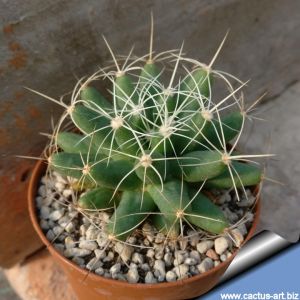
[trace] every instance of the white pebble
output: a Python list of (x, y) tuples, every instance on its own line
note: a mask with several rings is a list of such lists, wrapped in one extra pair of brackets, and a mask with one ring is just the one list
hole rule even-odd
[(243, 236), (246, 236), (248, 231), (245, 225), (246, 224), (241, 223), (243, 224), (240, 224), (237, 228)]
[(102, 267), (103, 263), (97, 258), (95, 257), (93, 258), (87, 263), (86, 268), (89, 270), (95, 270), (99, 268), (100, 267)]
[(183, 264), (182, 264), (178, 266), (174, 269), (177, 275), (178, 279), (182, 279), (188, 277), (189, 267), (187, 265)]
[(101, 276), (104, 274), (104, 269), (101, 267), (100, 267), (96, 269), (95, 272), (97, 274)]
[(199, 235), (199, 234), (192, 230), (191, 230), (189, 231), (188, 232), (189, 242), (191, 246), (196, 247), (197, 243), (198, 243), (200, 238)]
[(176, 281), (177, 276), (176, 275), (173, 271), (168, 271), (166, 274), (166, 281), (168, 282), (172, 282)]
[(164, 261), (160, 260), (156, 260), (154, 264), (154, 265), (153, 269), (158, 271), (161, 276), (164, 277), (165, 277), (166, 272), (165, 269), (165, 265)]
[(164, 256), (164, 259), (166, 266), (171, 266), (173, 263), (173, 257), (172, 253), (168, 252), (170, 253), (166, 253)]
[(54, 186), (55, 186), (56, 190), (59, 192), (63, 192), (64, 188), (65, 188), (65, 184), (61, 182), (56, 182)]
[(202, 254), (206, 253), (207, 251), (208, 250), (212, 248), (214, 244), (214, 242), (210, 240), (205, 240), (207, 241), (203, 241), (197, 244), (197, 251)]
[(139, 253), (135, 253), (137, 252), (133, 253), (131, 260), (135, 263), (139, 264), (143, 264), (144, 260), (143, 255)]
[(147, 257), (152, 258), (154, 257), (155, 253), (156, 252), (152, 249), (148, 249), (146, 255)]
[(220, 263), (220, 261), (218, 260), (216, 261), (214, 261), (214, 267), (218, 266)]
[(49, 229), (49, 225), (47, 221), (43, 219), (41, 219), (40, 222), (40, 227), (44, 230), (48, 230)]
[(76, 244), (75, 243), (75, 242), (72, 237), (68, 236), (67, 236), (64, 241), (66, 248), (74, 248)]
[(117, 263), (111, 267), (110, 270), (110, 271), (112, 275), (120, 272), (121, 268), (121, 264), (119, 263)]
[(202, 273), (203, 273), (209, 270), (214, 267), (214, 263), (212, 259), (208, 258), (205, 258), (197, 267), (199, 272)]
[(190, 253), (190, 257), (196, 260), (197, 262), (197, 264), (199, 264), (201, 260), (199, 252), (195, 250), (192, 250)]
[(96, 240), (98, 235), (98, 231), (97, 228), (94, 227), (94, 225), (89, 225), (91, 226), (87, 229), (86, 234), (86, 239), (89, 240)]
[(196, 266), (190, 266), (189, 271), (191, 274), (191, 275), (195, 275), (199, 274), (199, 272)]
[(85, 263), (84, 259), (80, 257), (75, 257), (71, 260), (78, 265), (84, 265)]
[(43, 219), (49, 219), (50, 213), (51, 211), (49, 207), (47, 206), (42, 206), (40, 212), (40, 217)]
[(115, 246), (115, 250), (120, 256), (123, 261), (126, 262), (130, 259), (134, 251), (134, 248), (131, 246), (118, 242)]
[(54, 243), (53, 245), (55, 249), (56, 249), (61, 253), (65, 252), (64, 251), (64, 245), (59, 243)]
[(97, 249), (98, 246), (96, 242), (92, 241), (81, 241), (79, 244), (79, 248), (84, 249), (90, 250), (91, 251), (95, 251), (93, 250)]
[(47, 231), (46, 238), (50, 241), (54, 240), (55, 236), (54, 231), (53, 233), (53, 229), (52, 231), (51, 229)]
[(233, 229), (231, 232), (231, 234), (235, 242), (236, 247), (240, 247), (244, 240), (244, 238), (242, 234), (239, 229), (235, 228), (237, 229)]
[(69, 257), (77, 256), (78, 257), (84, 257), (91, 254), (91, 251), (86, 249), (74, 248), (69, 248), (64, 251), (64, 256)]
[(64, 209), (59, 209), (61, 210), (56, 210), (51, 213), (49, 217), (52, 221), (56, 221), (63, 217), (64, 215)]
[(105, 262), (109, 262), (113, 260), (114, 258), (114, 253), (111, 251), (109, 251), (106, 256), (107, 257), (103, 258), (104, 263)]
[(196, 259), (192, 258), (186, 258), (184, 262), (184, 264), (188, 265), (189, 266), (196, 265), (198, 263)]
[(70, 189), (64, 189), (64, 192), (63, 190), (62, 195), (66, 198), (67, 198), (72, 195), (72, 190)]
[(63, 233), (64, 229), (60, 226), (55, 226), (53, 229), (54, 234), (57, 236), (58, 236)]
[(80, 225), (79, 229), (79, 233), (81, 236), (85, 236), (87, 228), (86, 225), (82, 224), (83, 225)]
[(145, 263), (141, 265), (141, 269), (145, 271), (145, 272), (150, 271), (150, 267), (148, 263)]
[(129, 269), (128, 273), (126, 275), (127, 281), (130, 283), (137, 283), (139, 280), (139, 275), (137, 269), (133, 268), (134, 269)]
[(41, 185), (38, 190), (38, 194), (43, 197), (47, 196), (46, 195), (46, 189), (45, 185)]
[(174, 262), (174, 266), (177, 266), (183, 263), (186, 257), (185, 256), (183, 252), (179, 251), (175, 251), (174, 256), (175, 257)]
[(147, 272), (146, 276), (145, 277), (145, 283), (150, 284), (156, 283), (157, 281), (152, 272)]
[(108, 237), (104, 232), (100, 232), (99, 234), (98, 232), (97, 238), (97, 242), (100, 248), (104, 248), (107, 245), (108, 241)]
[(214, 244), (215, 246), (215, 250), (218, 255), (221, 255), (222, 254), (228, 249), (229, 245), (228, 239), (224, 237), (220, 237), (216, 239)]
[(222, 254), (220, 257), (220, 259), (223, 263), (227, 258), (227, 255), (226, 254)]
[(94, 252), (95, 256), (100, 259), (102, 259), (106, 257), (106, 252), (102, 249), (103, 250), (97, 249), (95, 249)]
[(162, 243), (165, 239), (165, 238), (164, 234), (160, 233), (158, 233), (155, 238), (155, 243), (158, 244)]
[(73, 222), (70, 222), (64, 227), (66, 232), (71, 233), (75, 231), (75, 226)]

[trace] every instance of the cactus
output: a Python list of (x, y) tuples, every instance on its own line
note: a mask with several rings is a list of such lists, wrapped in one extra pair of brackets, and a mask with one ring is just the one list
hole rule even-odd
[[(68, 118), (74, 123), (74, 130), (70, 132), (61, 130), (61, 126), (57, 127), (55, 134), (55, 150), (48, 159), (50, 167), (61, 174), (75, 178), (79, 181), (82, 194), (77, 204), (80, 209), (110, 209), (114, 211), (106, 227), (107, 234), (111, 239), (124, 240), (146, 219), (150, 219), (157, 228), (173, 238), (181, 235), (184, 222), (213, 234), (219, 234), (231, 226), (222, 211), (206, 193), (210, 189), (234, 189), (238, 199), (239, 189), (258, 184), (262, 177), (260, 169), (251, 163), (251, 159), (262, 155), (245, 155), (237, 152), (236, 145), (241, 136), (248, 113), (244, 108), (242, 94), (240, 90), (245, 84), (227, 73), (214, 70), (212, 66), (224, 40), (209, 65), (185, 57), (182, 53), (182, 48), (178, 51), (167, 51), (153, 57), (152, 42), (148, 57), (132, 58), (131, 52), (122, 67), (108, 45), (117, 69), (102, 70), (75, 87), (70, 105), (64, 105), (66, 112), (63, 118)], [(94, 81), (107, 78), (111, 83), (110, 94), (112, 99), (106, 99), (93, 85)], [(222, 100), (214, 99), (214, 84), (219, 81), (224, 84), (229, 93)]]

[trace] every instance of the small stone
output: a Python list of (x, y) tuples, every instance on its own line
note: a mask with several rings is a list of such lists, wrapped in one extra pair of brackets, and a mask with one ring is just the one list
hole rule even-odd
[(220, 255), (222, 254), (228, 249), (229, 245), (228, 239), (224, 237), (220, 237), (216, 239), (214, 245), (215, 245), (215, 249), (216, 253)]
[(158, 271), (159, 272), (159, 276), (160, 275), (163, 277), (165, 277), (166, 272), (165, 269), (165, 262), (161, 260), (156, 260), (154, 264), (154, 265), (153, 269)]
[(117, 263), (111, 267), (110, 270), (110, 271), (112, 275), (120, 272), (121, 268), (121, 264), (119, 263)]
[(82, 224), (81, 226), (80, 224), (79, 231), (80, 236), (85, 236), (87, 228), (86, 225)]
[(93, 251), (98, 248), (98, 246), (96, 242), (92, 241), (81, 241), (79, 244), (79, 248), (83, 249), (87, 249), (88, 250)]
[(205, 258), (197, 267), (199, 272), (202, 273), (203, 273), (211, 269), (212, 267), (213, 269), (214, 264), (213, 260), (210, 258)]
[(221, 263), (219, 262), (221, 261), (217, 260), (215, 261), (214, 262), (214, 267), (216, 267)]
[(65, 184), (61, 182), (56, 182), (54, 186), (55, 186), (55, 187), (58, 192), (62, 192), (64, 190), (65, 186)]
[(68, 207), (68, 211), (69, 211), (68, 215), (70, 219), (73, 219), (78, 216), (78, 211), (74, 210), (72, 210), (72, 207), (71, 209), (69, 205)]
[(199, 252), (195, 250), (192, 250), (190, 253), (190, 257), (196, 260), (197, 264), (199, 264), (201, 260)]
[(170, 266), (173, 264), (173, 257), (172, 253), (168, 252), (170, 253), (166, 253), (164, 256), (165, 265), (169, 267)]
[(41, 219), (49, 219), (51, 210), (50, 209), (48, 206), (42, 206), (40, 211), (40, 215)]
[(36, 206), (40, 209), (43, 205), (43, 197), (39, 196), (38, 195), (35, 199), (36, 203)]
[(76, 246), (75, 242), (73, 238), (69, 236), (67, 236), (64, 241), (65, 245), (65, 246), (67, 249), (70, 248), (74, 248)]
[(100, 232), (99, 234), (98, 232), (97, 238), (97, 242), (100, 248), (104, 248), (107, 245), (108, 241), (108, 237), (104, 232)]
[(137, 269), (138, 268), (137, 264), (133, 263), (132, 261), (129, 266), (129, 268), (133, 268)]
[(235, 242), (236, 247), (238, 247), (239, 248), (242, 244), (244, 240), (244, 238), (242, 234), (239, 229), (236, 228), (232, 230), (231, 233), (232, 236)]
[(166, 281), (168, 282), (172, 282), (176, 281), (177, 276), (176, 273), (175, 273), (172, 271), (168, 271), (166, 274)]
[(46, 195), (46, 189), (45, 185), (41, 185), (38, 190), (38, 194), (43, 197), (47, 196)]
[(247, 212), (245, 215), (245, 220), (247, 220), (247, 222), (252, 222), (254, 218), (254, 214), (251, 212)]
[(60, 209), (62, 210), (56, 210), (51, 213), (49, 217), (52, 221), (57, 221), (64, 216), (64, 209)]
[(46, 230), (48, 230), (50, 228), (48, 222), (46, 220), (42, 219), (40, 221), (40, 225), (41, 229)]
[(210, 240), (205, 240), (207, 241), (203, 241), (197, 244), (197, 250), (200, 254), (204, 254), (205, 253), (210, 249), (213, 247), (214, 243), (214, 242)]
[(78, 265), (84, 265), (85, 264), (85, 260), (83, 258), (79, 257), (75, 257), (71, 260)]
[(98, 229), (93, 226), (95, 225), (90, 225), (86, 232), (86, 239), (89, 240), (97, 240), (98, 233)]
[(99, 215), (99, 218), (103, 221), (107, 223), (109, 221), (110, 217), (110, 215), (109, 214), (105, 212), (101, 212)]
[(189, 266), (196, 265), (198, 263), (196, 259), (188, 257), (188, 258), (185, 259), (184, 264), (188, 265)]
[(118, 242), (115, 246), (115, 250), (120, 256), (123, 261), (126, 262), (129, 260), (130, 260), (132, 253), (133, 255), (134, 250), (135, 249), (131, 246)]
[(120, 274), (116, 274), (115, 277), (115, 279), (122, 281), (126, 281), (126, 277), (122, 274), (118, 273)]
[(101, 267), (100, 267), (96, 269), (95, 272), (97, 274), (101, 276), (104, 274), (104, 269)]
[(112, 278), (111, 274), (109, 272), (105, 272), (104, 275), (105, 278)]
[(200, 238), (198, 233), (192, 230), (189, 230), (187, 234), (188, 234), (189, 240), (190, 245), (194, 247), (196, 247), (197, 243), (199, 242)]
[(133, 253), (131, 260), (135, 263), (139, 264), (143, 264), (144, 260), (143, 255), (139, 253), (135, 252), (136, 253)]
[(148, 247), (149, 245), (150, 247), (150, 241), (146, 238), (145, 240), (144, 238), (143, 244)]
[(103, 263), (97, 258), (95, 257), (93, 258), (87, 263), (86, 268), (89, 270), (95, 270), (99, 268), (100, 267), (102, 267)]
[(148, 240), (148, 241), (152, 243), (153, 242), (155, 237), (154, 236), (154, 229), (149, 223), (145, 223), (143, 226), (142, 231), (144, 235), (145, 235)]
[(177, 266), (183, 263), (185, 259), (184, 255), (180, 251), (176, 251), (174, 255), (175, 259), (174, 260), (174, 266)]
[(245, 224), (241, 223), (243, 224), (240, 224), (237, 228), (243, 236), (246, 236), (248, 232), (247, 228), (246, 228)]
[(237, 222), (239, 218), (237, 214), (232, 212), (228, 207), (225, 207), (223, 210), (224, 213), (226, 218), (232, 223), (233, 223)]
[(147, 272), (147, 273), (145, 277), (145, 283), (150, 284), (157, 283), (157, 281), (152, 272)]
[(91, 254), (91, 251), (86, 249), (74, 248), (69, 248), (64, 251), (64, 256), (69, 257), (84, 257)]
[(252, 195), (248, 195), (247, 197), (244, 196), (241, 200), (236, 202), (237, 206), (240, 207), (249, 207), (251, 206), (255, 203), (256, 199), (257, 198)]
[(137, 241), (136, 237), (131, 236), (130, 238), (129, 236), (129, 240), (128, 238), (127, 243), (134, 245), (135, 245)]
[(137, 283), (139, 280), (139, 275), (137, 269), (133, 268), (134, 269), (129, 269), (128, 273), (126, 275), (127, 281), (130, 283)]
[(186, 238), (182, 239), (181, 239), (177, 242), (179, 242), (180, 248), (181, 250), (185, 250), (188, 244), (188, 239)]
[(111, 251), (109, 251), (106, 256), (106, 257), (103, 258), (103, 262), (109, 262), (113, 260), (114, 258), (114, 253)]
[(174, 271), (175, 271), (178, 278), (178, 279), (182, 279), (188, 277), (189, 267), (187, 265), (183, 264), (180, 265), (176, 267), (175, 267)]
[(159, 260), (163, 259), (164, 255), (164, 250), (160, 250), (160, 249), (156, 251), (155, 254), (155, 259)]
[(209, 249), (206, 253), (206, 256), (214, 260), (219, 260), (219, 256), (217, 254), (213, 249)]
[(66, 215), (63, 216), (63, 217), (58, 220), (58, 224), (62, 227), (64, 228), (69, 224), (70, 220), (70, 218)]
[(56, 237), (57, 236), (58, 236), (62, 234), (64, 230), (61, 226), (55, 226), (53, 229), (53, 231)]
[(56, 223), (54, 221), (50, 220), (48, 220), (48, 224), (50, 228), (52, 228), (56, 226)]
[(72, 194), (72, 190), (70, 189), (64, 189), (62, 193), (62, 195), (66, 198), (70, 197)]
[(155, 252), (153, 249), (148, 249), (146, 255), (146, 256), (150, 258), (154, 258)]
[(95, 256), (100, 259), (102, 259), (106, 257), (106, 252), (104, 250), (96, 249), (94, 251)]
[(223, 263), (227, 258), (227, 255), (226, 254), (222, 254), (220, 257), (220, 259)]
[(46, 238), (50, 241), (53, 241), (55, 237), (55, 235), (53, 231), (54, 230), (49, 229), (51, 230), (48, 230), (46, 234)]
[(150, 267), (148, 263), (145, 263), (141, 265), (141, 269), (145, 271), (145, 272), (150, 271)]
[(189, 271), (191, 274), (191, 275), (195, 275), (199, 274), (199, 272), (196, 266), (190, 266)]
[(155, 243), (158, 244), (162, 243), (165, 239), (165, 238), (164, 234), (160, 233), (158, 233), (155, 238)]
[(71, 233), (75, 231), (75, 226), (73, 222), (69, 222), (64, 228), (66, 232)]

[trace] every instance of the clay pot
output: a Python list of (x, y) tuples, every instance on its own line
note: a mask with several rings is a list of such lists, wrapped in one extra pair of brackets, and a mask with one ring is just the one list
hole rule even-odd
[[(189, 278), (174, 282), (153, 284), (132, 284), (112, 279), (108, 279), (82, 269), (74, 263), (63, 256), (52, 246), (45, 236), (39, 225), (36, 212), (35, 198), (40, 179), (45, 174), (46, 164), (40, 161), (37, 164), (33, 172), (31, 179), (28, 193), (29, 209), (31, 220), (36, 231), (41, 239), (55, 259), (64, 270), (79, 300), (114, 299), (122, 300), (147, 299), (155, 300), (161, 299), (165, 300), (188, 299), (204, 294), (215, 286), (221, 276), (226, 270), (237, 253), (237, 251), (228, 259), (212, 269), (204, 273)], [(245, 241), (249, 240), (253, 235), (257, 226), (260, 209), (260, 200), (258, 199), (255, 209), (255, 214), (254, 221)]]

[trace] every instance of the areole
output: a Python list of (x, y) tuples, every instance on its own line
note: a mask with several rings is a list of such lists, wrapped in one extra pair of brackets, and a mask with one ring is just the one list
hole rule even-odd
[[(31, 178), (28, 191), (29, 211), (31, 220), (36, 231), (43, 242), (47, 247), (54, 258), (64, 270), (79, 300), (112, 299), (120, 300), (149, 299), (179, 300), (192, 298), (203, 294), (210, 290), (218, 281), (221, 276), (226, 270), (238, 251), (234, 252), (232, 256), (212, 269), (202, 274), (178, 281), (169, 283), (147, 284), (132, 284), (102, 277), (84, 270), (60, 254), (47, 239), (39, 225), (36, 212), (35, 198), (41, 176), (45, 173), (46, 165), (43, 161), (39, 161), (36, 165)], [(249, 231), (244, 243), (252, 237), (257, 226), (260, 212), (260, 199), (259, 194), (254, 209), (255, 214), (252, 226)], [(257, 188), (255, 192), (257, 195)]]

